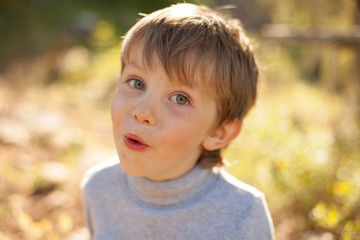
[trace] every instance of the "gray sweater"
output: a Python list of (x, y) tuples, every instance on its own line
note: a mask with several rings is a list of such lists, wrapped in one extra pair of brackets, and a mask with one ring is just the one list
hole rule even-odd
[(84, 206), (86, 219), (92, 239), (101, 240), (123, 239), (128, 240), (144, 240), (149, 239), (162, 240), (221, 239), (264, 240), (273, 239), (273, 230), (271, 218), (263, 194), (254, 188), (241, 182), (224, 171), (217, 168), (205, 170), (197, 166), (180, 178), (168, 181), (155, 182), (143, 177), (135, 177), (127, 174), (121, 169), (118, 158), (114, 158), (90, 168), (86, 173), (82, 183), (84, 195)]

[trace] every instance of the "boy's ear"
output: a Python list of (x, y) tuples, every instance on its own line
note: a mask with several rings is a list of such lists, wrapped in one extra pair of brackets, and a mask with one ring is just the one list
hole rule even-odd
[(217, 127), (211, 134), (204, 139), (203, 144), (202, 144), (205, 149), (209, 151), (213, 151), (221, 148), (225, 146), (230, 143), (233, 139), (237, 137), (240, 132), (242, 125), (242, 121), (238, 119), (228, 122), (226, 122)]

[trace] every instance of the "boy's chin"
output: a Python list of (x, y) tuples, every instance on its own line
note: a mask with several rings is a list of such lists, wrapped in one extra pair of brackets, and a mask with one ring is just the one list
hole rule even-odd
[(128, 174), (135, 177), (143, 177), (151, 179), (146, 172), (143, 167), (140, 167), (132, 163), (129, 164), (124, 162), (121, 162), (121, 159), (120, 161), (120, 165), (123, 171)]
[(130, 175), (138, 177), (142, 177), (145, 175), (139, 171), (139, 170), (132, 166), (129, 166), (129, 164), (126, 164), (120, 160), (120, 165), (123, 171)]

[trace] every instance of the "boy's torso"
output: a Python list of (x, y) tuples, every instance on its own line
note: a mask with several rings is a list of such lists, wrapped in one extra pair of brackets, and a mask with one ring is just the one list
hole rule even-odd
[[(96, 169), (93, 174), (88, 175), (89, 179), (84, 180), (85, 205), (87, 213), (87, 218), (94, 235), (94, 239), (271, 239), (272, 231), (271, 221), (266, 205), (263, 201), (263, 195), (255, 189), (238, 181), (225, 173), (219, 174), (206, 170), (195, 169), (196, 173), (191, 174), (195, 176), (200, 175), (205, 176), (200, 183), (195, 179), (183, 181), (175, 181), (165, 186), (169, 187), (181, 184), (191, 186), (194, 180), (196, 191), (187, 189), (183, 194), (177, 195), (170, 201), (157, 201), (157, 195), (147, 195), (155, 197), (148, 199), (138, 193), (132, 186), (131, 177), (122, 171), (117, 158), (115, 158)], [(156, 191), (156, 187), (151, 186), (144, 191)], [(232, 185), (227, 181), (236, 181)], [(186, 189), (180, 186), (178, 191)], [(189, 197), (182, 197), (187, 193)]]

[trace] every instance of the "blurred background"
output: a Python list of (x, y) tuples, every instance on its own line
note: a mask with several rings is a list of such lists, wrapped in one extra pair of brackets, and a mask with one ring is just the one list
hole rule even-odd
[[(274, 222), (276, 235), (279, 240), (296, 239), (309, 240), (360, 239), (360, 0), (199, 0), (195, 2), (215, 7), (221, 6), (242, 21), (252, 40), (261, 70), (258, 103), (245, 120), (241, 134), (224, 154), (229, 163), (228, 170), (241, 180), (255, 186), (265, 193)], [(80, 182), (85, 169), (115, 154), (112, 138), (109, 108), (116, 81), (120, 71), (119, 54), (122, 36), (139, 18), (138, 12), (147, 13), (180, 1), (162, 0), (77, 0), (0, 0), (0, 239), (58, 239), (75, 240), (89, 238), (83, 221)]]

